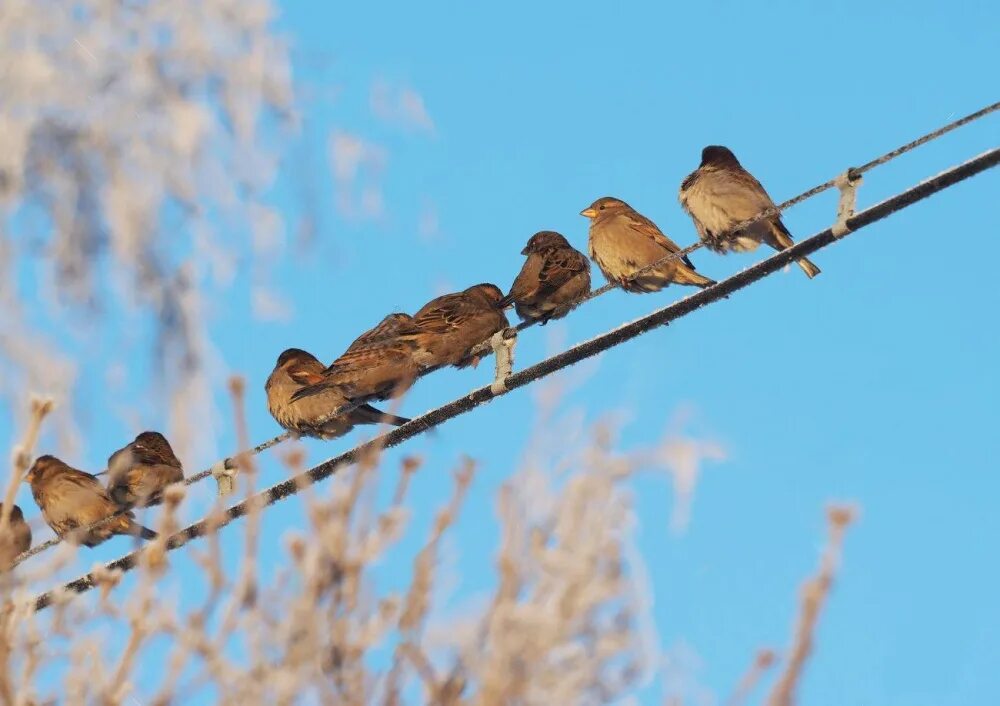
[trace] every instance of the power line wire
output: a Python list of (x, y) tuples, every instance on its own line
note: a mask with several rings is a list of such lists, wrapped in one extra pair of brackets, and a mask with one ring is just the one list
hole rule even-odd
[[(506, 389), (495, 393), (487, 385), (411, 420), (407, 423), (228, 508), (221, 517), (200, 520), (166, 538), (166, 550), (176, 549), (214, 529), (220, 528), (258, 508), (263, 508), (292, 495), (368, 455), (399, 444), (515, 389), (529, 384), (580, 361), (598, 354), (717, 301), (846, 236), (837, 237), (829, 227), (822, 231), (712, 286), (694, 293), (661, 309), (577, 345), (509, 376), (506, 381)], [(953, 185), (1000, 164), (1000, 148), (995, 148), (926, 180), (846, 219), (850, 232), (854, 232)], [(35, 610), (42, 610), (51, 604), (57, 591), (84, 593), (95, 586), (95, 574), (91, 572), (56, 589), (37, 595), (34, 600)], [(105, 570), (129, 571), (137, 566), (141, 548), (105, 565)]]
[[(847, 173), (853, 177), (859, 176), (947, 133), (983, 117), (1000, 109), (1000, 101), (945, 125), (858, 167), (849, 169)], [(730, 231), (735, 232), (742, 230), (759, 221), (777, 214), (794, 205), (836, 186), (838, 178), (834, 178), (737, 224)], [(667, 262), (681, 258), (703, 247), (703, 243), (697, 242), (637, 270), (627, 278), (631, 281)], [(238, 453), (224, 459), (211, 467), (186, 478), (185, 485), (191, 485), (215, 474), (216, 467), (222, 464), (224, 468), (234, 469)], [(62, 538), (57, 536), (28, 550), (17, 557), (13, 564), (15, 566), (51, 547), (61, 543)], [(569, 305), (570, 310), (619, 287), (617, 283), (608, 282)], [(331, 412), (327, 418), (332, 419), (347, 413), (373, 400), (373, 395), (357, 398)], [(292, 434), (286, 432), (257, 445), (246, 454), (255, 455), (290, 438)], [(489, 353), (492, 349), (490, 340), (485, 340), (471, 350), (469, 357), (479, 356)], [(532, 321), (526, 321), (509, 328), (509, 339), (537, 323)], [(98, 527), (125, 513), (123, 510), (77, 531), (86, 532)], [(417, 377), (422, 377), (437, 370), (440, 366), (421, 371)]]

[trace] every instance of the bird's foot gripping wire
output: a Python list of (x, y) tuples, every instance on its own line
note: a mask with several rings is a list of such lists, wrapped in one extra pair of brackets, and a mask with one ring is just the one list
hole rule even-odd
[(863, 180), (862, 176), (856, 173), (852, 167), (835, 178), (834, 183), (840, 191), (840, 196), (837, 211), (837, 220), (831, 228), (832, 235), (838, 239), (850, 232), (851, 228), (847, 224), (847, 220), (855, 213), (856, 197), (856, 190)]
[(227, 458), (218, 462), (211, 467), (211, 472), (217, 483), (219, 497), (224, 497), (231, 494), (234, 490), (236, 471), (236, 465), (232, 459)]
[(503, 329), (492, 336), (490, 341), (495, 357), (495, 378), (491, 386), (491, 391), (494, 396), (507, 392), (506, 380), (512, 372), (513, 366), (513, 352), (517, 339), (516, 335), (508, 337), (505, 335), (509, 329)]

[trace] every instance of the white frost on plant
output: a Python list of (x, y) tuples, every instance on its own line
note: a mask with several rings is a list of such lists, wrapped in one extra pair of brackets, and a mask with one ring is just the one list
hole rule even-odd
[[(15, 397), (25, 394), (29, 382), (47, 375), (43, 367), (56, 351), (38, 352), (38, 332), (78, 324), (77, 310), (85, 308), (87, 335), (118, 336), (131, 325), (153, 318), (164, 376), (211, 388), (202, 364), (209, 352), (202, 307), (191, 303), (192, 298), (208, 297), (233, 274), (233, 258), (275, 252), (281, 243), (274, 213), (261, 220), (261, 195), (273, 179), (277, 162), (267, 146), (268, 117), (292, 118), (293, 101), (288, 48), (272, 28), (275, 11), (270, 0), (178, 0), (168, 3), (121, 3), (116, 0), (64, 0), (51, 3), (5, 0), (0, 20), (0, 220), (0, 245), (5, 251), (0, 297), (18, 312), (4, 311), (4, 333), (14, 332), (7, 319), (17, 318), (24, 328), (20, 341), (33, 340), (33, 356), (18, 355), (8, 334), (0, 345), (0, 372), (11, 381), (2, 392)], [(87, 358), (88, 346), (72, 351), (83, 371), (102, 362)], [(37, 270), (37, 280), (18, 276), (31, 269)], [(172, 406), (191, 395), (180, 389)], [(60, 355), (67, 346), (55, 344)]]

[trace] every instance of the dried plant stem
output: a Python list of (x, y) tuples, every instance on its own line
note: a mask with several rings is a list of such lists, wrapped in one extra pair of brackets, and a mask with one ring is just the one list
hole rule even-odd
[[(251, 510), (247, 515), (242, 575), (237, 584), (236, 594), (241, 601), (254, 601), (256, 594), (256, 561), (259, 533), (261, 504)], [(233, 403), (234, 417), (239, 448), (249, 449), (249, 437), (245, 409), (245, 383), (243, 378), (235, 376), (230, 379), (229, 386)], [(246, 496), (251, 499), (255, 492), (256, 467), (253, 455), (245, 451), (236, 455), (236, 464), (241, 474), (246, 480)]]
[(14, 447), (12, 455), (12, 472), (5, 491), (2, 511), (0, 511), (0, 536), (5, 535), (9, 520), (11, 510), (19, 487), (25, 474), (32, 462), (33, 450), (37, 440), (42, 422), (55, 405), (52, 399), (46, 399), (32, 398), (30, 404), (30, 417), (22, 441)]
[[(12, 468), (4, 493), (0, 516), (0, 560), (5, 568), (9, 566), (16, 553), (11, 541), (11, 535), (8, 531), (11, 514), (18, 489), (32, 461), (33, 453), (43, 421), (55, 406), (51, 399), (32, 398), (30, 402), (30, 416), (21, 442), (14, 446), (12, 452)], [(11, 660), (14, 649), (14, 642), (17, 638), (15, 608), (12, 604), (5, 604), (0, 615), (0, 696), (4, 703), (13, 706), (19, 680), (12, 678), (11, 672), (13, 667)], [(25, 676), (31, 677), (39, 661), (36, 641), (28, 638), (27, 654), (24, 664)], [(9, 591), (8, 576), (3, 576), (5, 594)]]
[(399, 626), (402, 632), (416, 645), (429, 609), (434, 569), (439, 543), (446, 532), (456, 519), (466, 493), (473, 477), (475, 465), (471, 460), (466, 460), (455, 474), (455, 488), (451, 499), (446, 507), (438, 513), (430, 538), (418, 555), (414, 564), (414, 573), (401, 616)]
[(763, 676), (774, 664), (776, 660), (775, 652), (770, 649), (760, 649), (756, 654), (753, 662), (740, 680), (733, 693), (726, 702), (727, 706), (742, 706), (746, 701)]
[(795, 692), (803, 672), (805, 664), (812, 651), (817, 622), (834, 580), (840, 558), (845, 530), (857, 515), (855, 509), (849, 506), (833, 506), (828, 511), (828, 541), (821, 557), (820, 566), (816, 576), (805, 583), (802, 590), (800, 613), (794, 633), (792, 646), (785, 661), (785, 667), (768, 699), (769, 706), (792, 706), (795, 702)]

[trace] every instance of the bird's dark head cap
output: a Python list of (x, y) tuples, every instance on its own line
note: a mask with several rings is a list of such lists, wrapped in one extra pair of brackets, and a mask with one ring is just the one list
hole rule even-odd
[(497, 286), (491, 283), (480, 283), (464, 290), (465, 294), (482, 299), (491, 304), (498, 304), (503, 298), (503, 293)]
[(541, 231), (534, 234), (528, 241), (521, 254), (524, 255), (549, 249), (570, 247), (569, 243), (564, 236), (554, 231)]
[[(19, 521), (23, 521), (23, 514), (21, 509), (18, 505), (14, 504), (11, 506), (10, 517), (11, 522)], [(3, 507), (3, 503), (0, 503), (0, 512), (2, 512)]]
[(24, 479), (31, 483), (45, 475), (50, 471), (56, 470), (65, 466), (63, 462), (54, 456), (47, 454), (37, 457)]
[(731, 150), (724, 146), (718, 145), (709, 145), (702, 149), (702, 155), (701, 166), (711, 165), (720, 166), (739, 166), (739, 162)]
[(145, 431), (136, 436), (133, 444), (138, 450), (151, 452), (161, 460), (179, 464), (179, 460), (177, 459), (169, 442), (163, 434), (155, 431)]
[(307, 362), (318, 361), (313, 355), (301, 349), (294, 348), (290, 348), (283, 351), (279, 356), (277, 362), (277, 367), (282, 367), (292, 363)]

